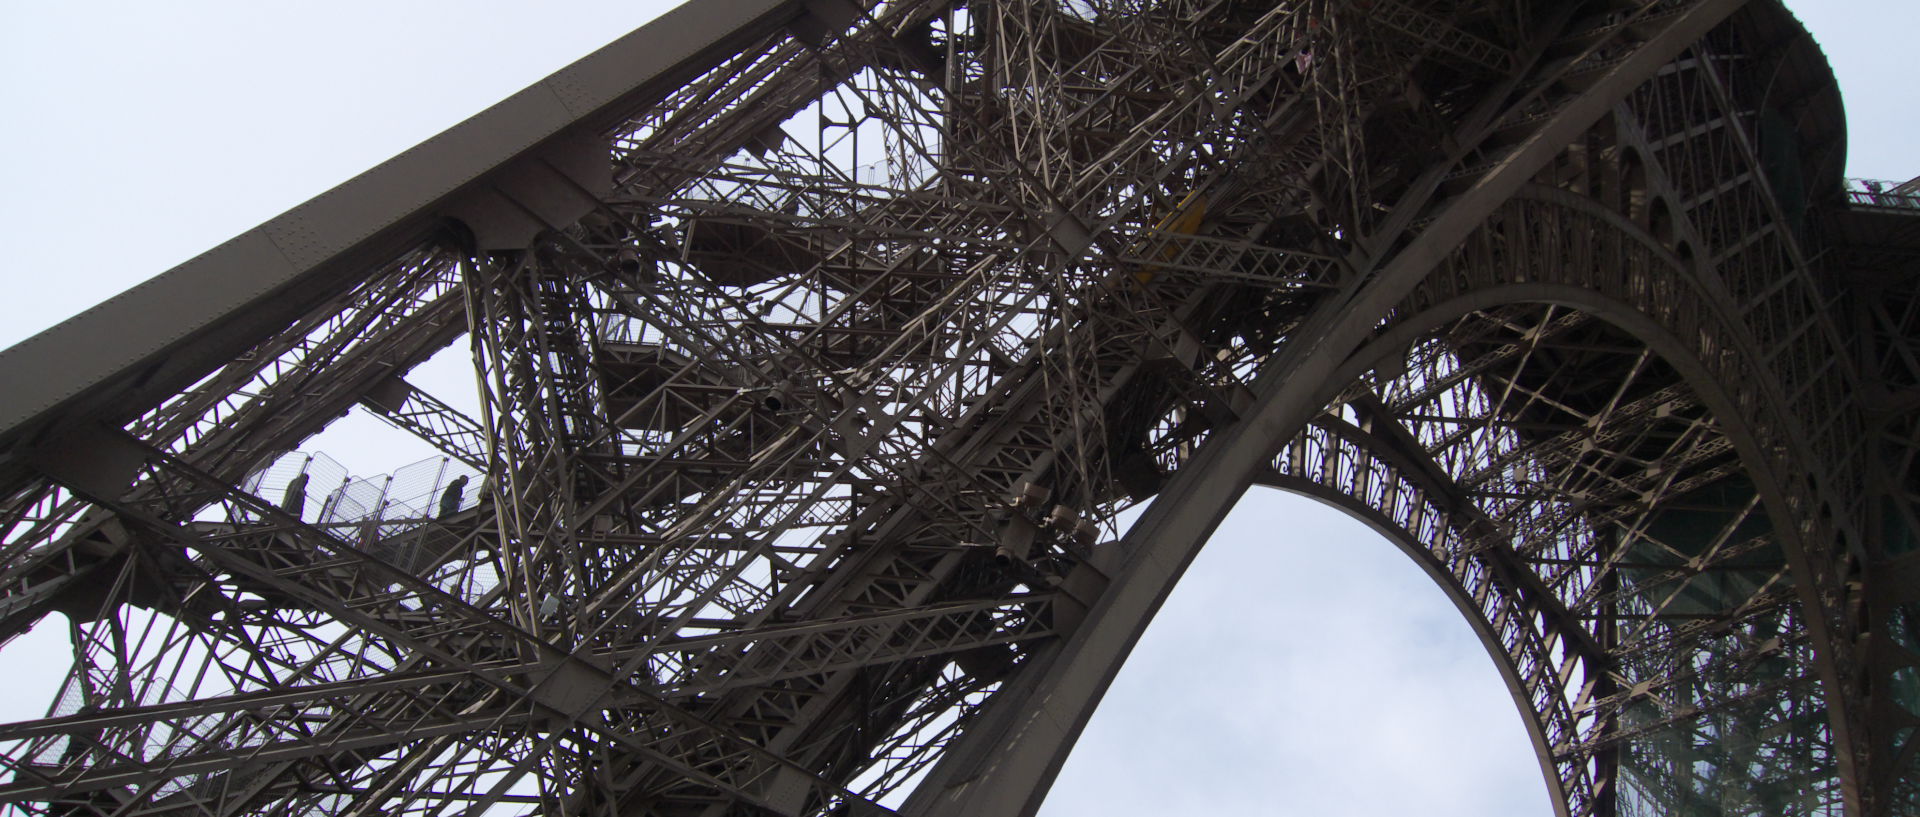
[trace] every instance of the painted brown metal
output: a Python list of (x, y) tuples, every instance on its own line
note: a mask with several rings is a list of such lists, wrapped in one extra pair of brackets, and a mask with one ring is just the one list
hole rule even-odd
[(382, 264), (427, 239), (460, 240), (447, 232), (449, 220), (474, 208), (464, 201), (509, 181), (499, 178), (517, 157), (542, 155), (544, 146), (567, 140), (566, 132), (599, 130), (652, 102), (725, 53), (780, 27), (803, 11), (793, 0), (721, 0), (683, 7), (373, 169), (108, 301), (0, 353), (0, 380), (10, 384), (0, 405), (0, 451), (16, 451), (60, 423), (98, 419), (113, 423), (202, 377), (319, 302), (354, 284), (368, 266)]
[[(1254, 483), (1307, 493), (1364, 518), (1423, 564), (1481, 636), (1525, 716), (1559, 814), (1902, 814), (1917, 804), (1914, 558), (1918, 315), (1904, 210), (1842, 191), (1837, 99), (1816, 48), (1772, 0), (1616, 2), (895, 2), (727, 0), (688, 6), (343, 187), (2, 355), (6, 503), (0, 507), (0, 633), (63, 614), (77, 639), (65, 695), (79, 706), (0, 729), (0, 800), (31, 814), (145, 813), (1031, 814), (1135, 641), (1227, 509)], [(445, 454), (416, 478), (346, 481), (294, 447), (358, 403)], [(406, 371), (464, 338), (482, 397), (470, 411), (408, 383)]]

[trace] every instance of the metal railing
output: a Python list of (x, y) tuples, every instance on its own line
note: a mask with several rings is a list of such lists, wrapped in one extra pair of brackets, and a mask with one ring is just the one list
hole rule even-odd
[(1920, 178), (1902, 182), (1884, 180), (1848, 178), (1844, 182), (1848, 203), (1853, 206), (1883, 209), (1920, 211)]
[(350, 538), (369, 538), (369, 533), (347, 534), (355, 528), (374, 528), (381, 537), (477, 506), (485, 492), (485, 476), (465, 463), (446, 456), (426, 459), (400, 468), (390, 475), (359, 478), (350, 476), (346, 467), (321, 452), (293, 452), (251, 475), (239, 487), (277, 505), (311, 525)]

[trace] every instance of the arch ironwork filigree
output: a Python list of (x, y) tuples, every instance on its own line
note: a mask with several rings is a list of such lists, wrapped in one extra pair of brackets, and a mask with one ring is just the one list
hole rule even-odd
[[(0, 805), (37, 814), (1031, 814), (1125, 653), (1235, 496), (1264, 480), (1342, 505), (1392, 535), (1446, 587), (1500, 661), (1566, 815), (1901, 813), (1915, 792), (1915, 560), (1915, 297), (1892, 266), (1856, 290), (1830, 249), (1860, 245), (1838, 174), (1838, 108), (1817, 52), (1774, 0), (1223, 2), (1219, 0), (701, 0), (332, 192), (0, 356), (0, 637), (65, 627), (74, 659), (45, 718), (0, 726)], [(357, 479), (306, 446), (345, 411), (374, 417), (418, 437), (426, 463)], [(408, 379), (432, 358), (471, 369), (471, 402)], [(1855, 197), (1863, 218), (1902, 218), (1905, 209)]]

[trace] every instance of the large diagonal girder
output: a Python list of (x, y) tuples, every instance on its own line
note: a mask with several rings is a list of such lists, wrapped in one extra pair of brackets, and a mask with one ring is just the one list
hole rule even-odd
[[(1896, 264), (1856, 322), (1851, 291), (1814, 275), (1835, 206), (1829, 92), (1795, 24), (1768, 0), (1583, 3), (720, 0), (680, 9), (441, 137), (141, 288), (0, 355), (10, 393), (0, 437), (0, 631), (11, 637), (61, 613), (76, 659), (49, 717), (0, 727), (0, 801), (27, 813), (1030, 814), (1134, 640), (1227, 508), (1252, 483), (1304, 492), (1365, 518), (1422, 563), (1483, 637), (1524, 714), (1561, 814), (1902, 812), (1915, 806), (1913, 643), (1911, 438), (1911, 291)], [(411, 432), (442, 459), (425, 489), (361, 480), (309, 502), (314, 458), (285, 456), (356, 404)], [(437, 353), (471, 357), (479, 401), (420, 390), (405, 374)], [(1895, 444), (1870, 457), (1868, 431)]]

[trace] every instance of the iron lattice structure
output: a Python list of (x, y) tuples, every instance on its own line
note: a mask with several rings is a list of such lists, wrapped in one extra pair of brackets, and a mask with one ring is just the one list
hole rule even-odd
[[(1252, 484), (1272, 484), (1341, 506), (1389, 534), (1454, 598), (1500, 662), (1562, 815), (1920, 814), (1915, 755), (1920, 318), (1918, 199), (1906, 187), (1843, 185), (1840, 106), (1822, 56), (1775, 0), (965, 0), (710, 0), (680, 9), (389, 163), (2, 355), (0, 630), (8, 639), (48, 620), (70, 631), (74, 663), (46, 718), (0, 726), (1, 803), (21, 814), (1030, 815), (1125, 653), (1226, 509)], [(302, 442), (358, 404), (445, 454), (389, 480), (352, 481)], [(479, 401), (427, 393), (404, 376), (441, 353), (471, 357)]]

